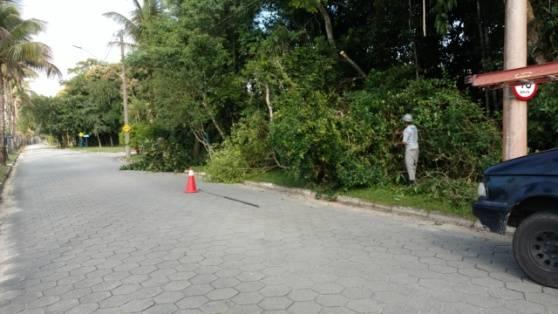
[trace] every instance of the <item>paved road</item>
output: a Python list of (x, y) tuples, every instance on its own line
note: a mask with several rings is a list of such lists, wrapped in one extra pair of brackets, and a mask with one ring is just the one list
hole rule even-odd
[(91, 313), (120, 313), (135, 312), (162, 313), (523, 313), (558, 313), (558, 290), (544, 288), (525, 279), (513, 260), (510, 251), (509, 239), (450, 226), (438, 226), (419, 220), (292, 198), (282, 194), (245, 187), (201, 184), (206, 191), (258, 204), (258, 208), (202, 192), (195, 195), (181, 193), (185, 178), (178, 175), (118, 171), (118, 158), (99, 154), (84, 154), (35, 146), (27, 150), (20, 159), (12, 182), (7, 188), (0, 215), (0, 313)]

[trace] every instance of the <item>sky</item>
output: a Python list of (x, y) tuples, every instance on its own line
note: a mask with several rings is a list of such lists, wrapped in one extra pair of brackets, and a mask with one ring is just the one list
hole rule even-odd
[[(133, 8), (132, 0), (21, 0), (20, 6), (24, 19), (35, 18), (46, 22), (46, 30), (38, 35), (34, 40), (46, 43), (53, 51), (53, 62), (63, 73), (63, 80), (68, 79), (67, 69), (74, 67), (77, 62), (90, 58), (94, 58), (109, 62), (117, 62), (120, 58), (120, 52), (118, 47), (111, 47), (107, 44), (115, 39), (114, 35), (120, 28), (119, 24), (101, 15), (106, 12), (115, 11), (128, 16)], [(52, 96), (62, 89), (58, 78), (48, 78), (41, 74), (38, 78), (30, 80), (30, 86), (32, 90), (41, 95)], [(81, 49), (75, 48), (74, 45), (83, 48)]]

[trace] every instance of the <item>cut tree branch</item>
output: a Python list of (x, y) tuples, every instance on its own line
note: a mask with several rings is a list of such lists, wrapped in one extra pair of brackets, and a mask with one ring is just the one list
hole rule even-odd
[[(331, 47), (337, 50), (335, 39), (333, 33), (333, 28), (330, 15), (326, 9), (321, 2), (318, 2), (317, 7), (318, 10), (323, 17), (328, 41)], [(354, 68), (359, 74), (362, 78), (366, 78), (366, 74), (358, 64), (353, 60), (349, 56), (345, 51), (340, 51), (340, 56)]]

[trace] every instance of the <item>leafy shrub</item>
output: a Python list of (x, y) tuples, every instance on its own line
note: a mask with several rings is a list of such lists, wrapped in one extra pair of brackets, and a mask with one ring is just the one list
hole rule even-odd
[(240, 182), (250, 173), (254, 171), (265, 167), (269, 163), (271, 150), (268, 140), (268, 123), (263, 114), (256, 112), (244, 118), (234, 125), (230, 136), (226, 139), (221, 148), (216, 150), (208, 161), (207, 166), (207, 171), (209, 179), (216, 182)]
[(291, 173), (297, 178), (302, 178), (307, 181), (323, 184), (330, 184), (335, 183), (337, 176), (337, 162), (342, 159), (343, 145), (340, 132), (337, 125), (339, 118), (330, 104), (332, 100), (323, 93), (315, 92), (305, 95), (295, 92), (286, 94), (280, 101), (281, 109), (277, 111), (275, 120), (271, 129), (271, 141), (273, 146), (282, 162), (288, 165)]
[(158, 171), (171, 172), (178, 171), (180, 172), (192, 165), (199, 164), (200, 156), (194, 156), (192, 149), (194, 142), (185, 140), (193, 138), (187, 130), (179, 129), (175, 129), (171, 131), (156, 125), (138, 124), (133, 127), (131, 137), (131, 144), (133, 148), (136, 144), (141, 153), (138, 159), (132, 163), (123, 167), (124, 170), (135, 170)]
[[(447, 82), (438, 80), (409, 81), (408, 87), (402, 90), (387, 90), (381, 86), (347, 95), (349, 106), (346, 125), (343, 129), (344, 137), (349, 140), (352, 162), (361, 164), (360, 168), (367, 168), (372, 178), (367, 184), (397, 180), (404, 175), (403, 159), (404, 148), (395, 144), (401, 141), (401, 132), (404, 126), (400, 119), (405, 112), (412, 113), (419, 131), (420, 156), (419, 161), (419, 176), (431, 173), (451, 178), (475, 180), (481, 173), (482, 169), (498, 160), (500, 151), (499, 136), (495, 122), (485, 117), (478, 105), (469, 100)], [(362, 184), (363, 180), (354, 172), (348, 172), (346, 178), (339, 178), (350, 186)], [(352, 169), (359, 171), (357, 166)]]
[(148, 140), (144, 141), (140, 159), (132, 163), (121, 168), (123, 170), (136, 170), (157, 171), (168, 172), (181, 171), (192, 165), (191, 164), (191, 158), (184, 148), (178, 143), (162, 138), (159, 138), (155, 140)]
[(223, 148), (214, 152), (206, 168), (209, 180), (215, 182), (227, 182), (225, 183), (241, 182), (249, 172), (250, 168), (248, 163), (243, 156), (240, 147), (236, 145), (226, 144)]
[(288, 92), (280, 99), (280, 108), (271, 130), (271, 138), (273, 147), (294, 176), (311, 182), (347, 188), (396, 182), (405, 176), (403, 162), (404, 148), (398, 145), (404, 125), (400, 119), (408, 111), (414, 115), (420, 134), (419, 177), (431, 174), (442, 177), (470, 180), (477, 179), (483, 168), (497, 161), (500, 153), (499, 136), (495, 122), (485, 117), (479, 106), (466, 98), (453, 86), (446, 81), (436, 80), (407, 81), (406, 85), (384, 86), (374, 75), (382, 75), (376, 71), (370, 80), (377, 83), (367, 85), (369, 89), (347, 94), (340, 100), (319, 92), (305, 94), (300, 92)]
[(532, 151), (537, 151), (550, 149), (558, 146), (558, 86), (555, 84), (545, 84), (540, 87), (539, 95), (531, 101), (529, 103), (529, 146)]

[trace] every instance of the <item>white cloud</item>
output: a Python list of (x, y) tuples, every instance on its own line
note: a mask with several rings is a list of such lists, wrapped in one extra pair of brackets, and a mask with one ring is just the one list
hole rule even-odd
[[(108, 43), (114, 39), (114, 34), (121, 28), (118, 24), (101, 15), (106, 12), (115, 11), (128, 16), (133, 7), (132, 0), (23, 0), (21, 7), (24, 18), (35, 18), (47, 22), (46, 31), (37, 36), (36, 40), (49, 45), (53, 51), (54, 63), (63, 73), (64, 79), (68, 78), (67, 70), (75, 66), (78, 61), (93, 57), (109, 62), (117, 62), (120, 58), (120, 53), (118, 47), (109, 47)], [(61, 89), (58, 79), (49, 79), (42, 75), (38, 78), (31, 80), (31, 89), (38, 93), (45, 95), (54, 95)], [(81, 50), (73, 47), (73, 44), (84, 48)]]

